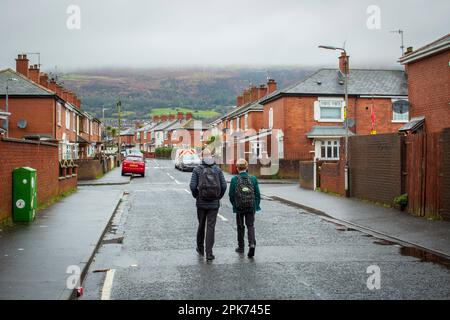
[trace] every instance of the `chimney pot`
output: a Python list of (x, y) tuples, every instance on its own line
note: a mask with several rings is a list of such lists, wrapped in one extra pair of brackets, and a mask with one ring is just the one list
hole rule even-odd
[(29, 61), (26, 57), (26, 55), (20, 54), (19, 54), (17, 59), (16, 60), (16, 71), (21, 74), (28, 78), (29, 76)]
[(268, 86), (268, 93), (266, 94), (270, 94), (276, 91), (277, 89), (277, 84), (275, 80), (273, 79), (268, 79), (267, 88)]
[(237, 97), (236, 106), (239, 107), (243, 105), (243, 103), (244, 97), (241, 95)]

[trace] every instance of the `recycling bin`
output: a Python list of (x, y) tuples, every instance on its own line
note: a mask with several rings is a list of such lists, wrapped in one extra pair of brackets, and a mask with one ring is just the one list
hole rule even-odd
[(13, 201), (12, 205), (13, 209), (13, 220), (17, 222), (32, 221), (34, 220), (37, 206), (37, 175), (35, 169), (27, 167), (22, 167), (13, 170)]

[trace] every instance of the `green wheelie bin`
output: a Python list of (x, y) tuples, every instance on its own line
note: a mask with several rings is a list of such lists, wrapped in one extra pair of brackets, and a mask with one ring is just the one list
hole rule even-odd
[(13, 220), (17, 222), (26, 222), (34, 220), (37, 206), (37, 174), (35, 169), (27, 167), (15, 168), (13, 174), (13, 201), (12, 205), (13, 209)]

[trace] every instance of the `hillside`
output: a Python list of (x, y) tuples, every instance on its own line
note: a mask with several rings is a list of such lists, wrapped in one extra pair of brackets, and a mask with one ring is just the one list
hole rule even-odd
[(134, 69), (112, 70), (89, 70), (59, 75), (61, 80), (82, 99), (84, 109), (92, 112), (98, 116), (102, 117), (102, 107), (109, 108), (105, 113), (105, 118), (110, 118), (116, 116), (115, 103), (119, 98), (122, 102), (122, 107), (128, 119), (142, 119), (149, 118), (150, 114), (160, 114), (164, 112), (175, 112), (176, 109), (185, 108), (184, 111), (194, 110), (194, 117), (203, 118), (212, 118), (227, 112), (227, 106), (235, 105), (236, 96), (251, 83), (257, 85), (265, 83), (268, 75), (276, 80), (280, 87), (288, 86), (304, 78), (311, 71), (300, 68), (253, 69), (232, 69), (218, 68), (192, 69)]

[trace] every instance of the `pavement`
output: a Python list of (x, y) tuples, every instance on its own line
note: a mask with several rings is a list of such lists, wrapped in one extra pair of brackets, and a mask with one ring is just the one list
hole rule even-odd
[(117, 167), (112, 170), (104, 175), (100, 178), (99, 179), (91, 180), (78, 181), (78, 186), (92, 186), (113, 185), (125, 185), (130, 183), (132, 176), (130, 175), (122, 176), (121, 173), (121, 167)]
[(68, 299), (72, 297), (74, 292), (67, 287), (67, 282), (74, 278), (72, 272), (84, 275), (93, 257), (99, 243), (123, 194), (122, 190), (97, 190), (93, 188), (79, 188), (77, 192), (63, 199), (50, 207), (39, 212), (34, 222), (30, 223), (16, 224), (0, 231), (0, 299), (15, 299), (47, 300)]
[(319, 214), (323, 214), (353, 227), (359, 228), (370, 233), (378, 234), (404, 244), (411, 245), (439, 255), (450, 259), (450, 222), (446, 221), (433, 221), (418, 217), (412, 216), (404, 212), (391, 208), (384, 207), (367, 202), (352, 198), (340, 197), (320, 192), (303, 189), (297, 185), (285, 186), (272, 186), (266, 185), (261, 187), (261, 192), (265, 195), (283, 201), (288, 204), (292, 204), (314, 212)]
[[(136, 177), (125, 187), (127, 195), (103, 240), (90, 267), (83, 285), (85, 292), (81, 298), (86, 300), (181, 299), (194, 300), (207, 299), (367, 299), (450, 299), (450, 270), (438, 263), (427, 262), (400, 245), (384, 241), (365, 232), (347, 228), (323, 215), (266, 197), (261, 201), (262, 212), (257, 214), (255, 223), (257, 240), (256, 255), (254, 259), (236, 253), (236, 221), (227, 196), (222, 200), (216, 226), (214, 253), (216, 258), (211, 264), (195, 252), (197, 221), (195, 202), (189, 190), (190, 173), (175, 170), (170, 162), (161, 160), (149, 160), (145, 177)], [(373, 275), (371, 270), (380, 270), (380, 285), (377, 289), (367, 285)], [(102, 186), (94, 188), (101, 190), (119, 189), (124, 186)], [(273, 186), (265, 185), (264, 188), (288, 188), (291, 186)]]

